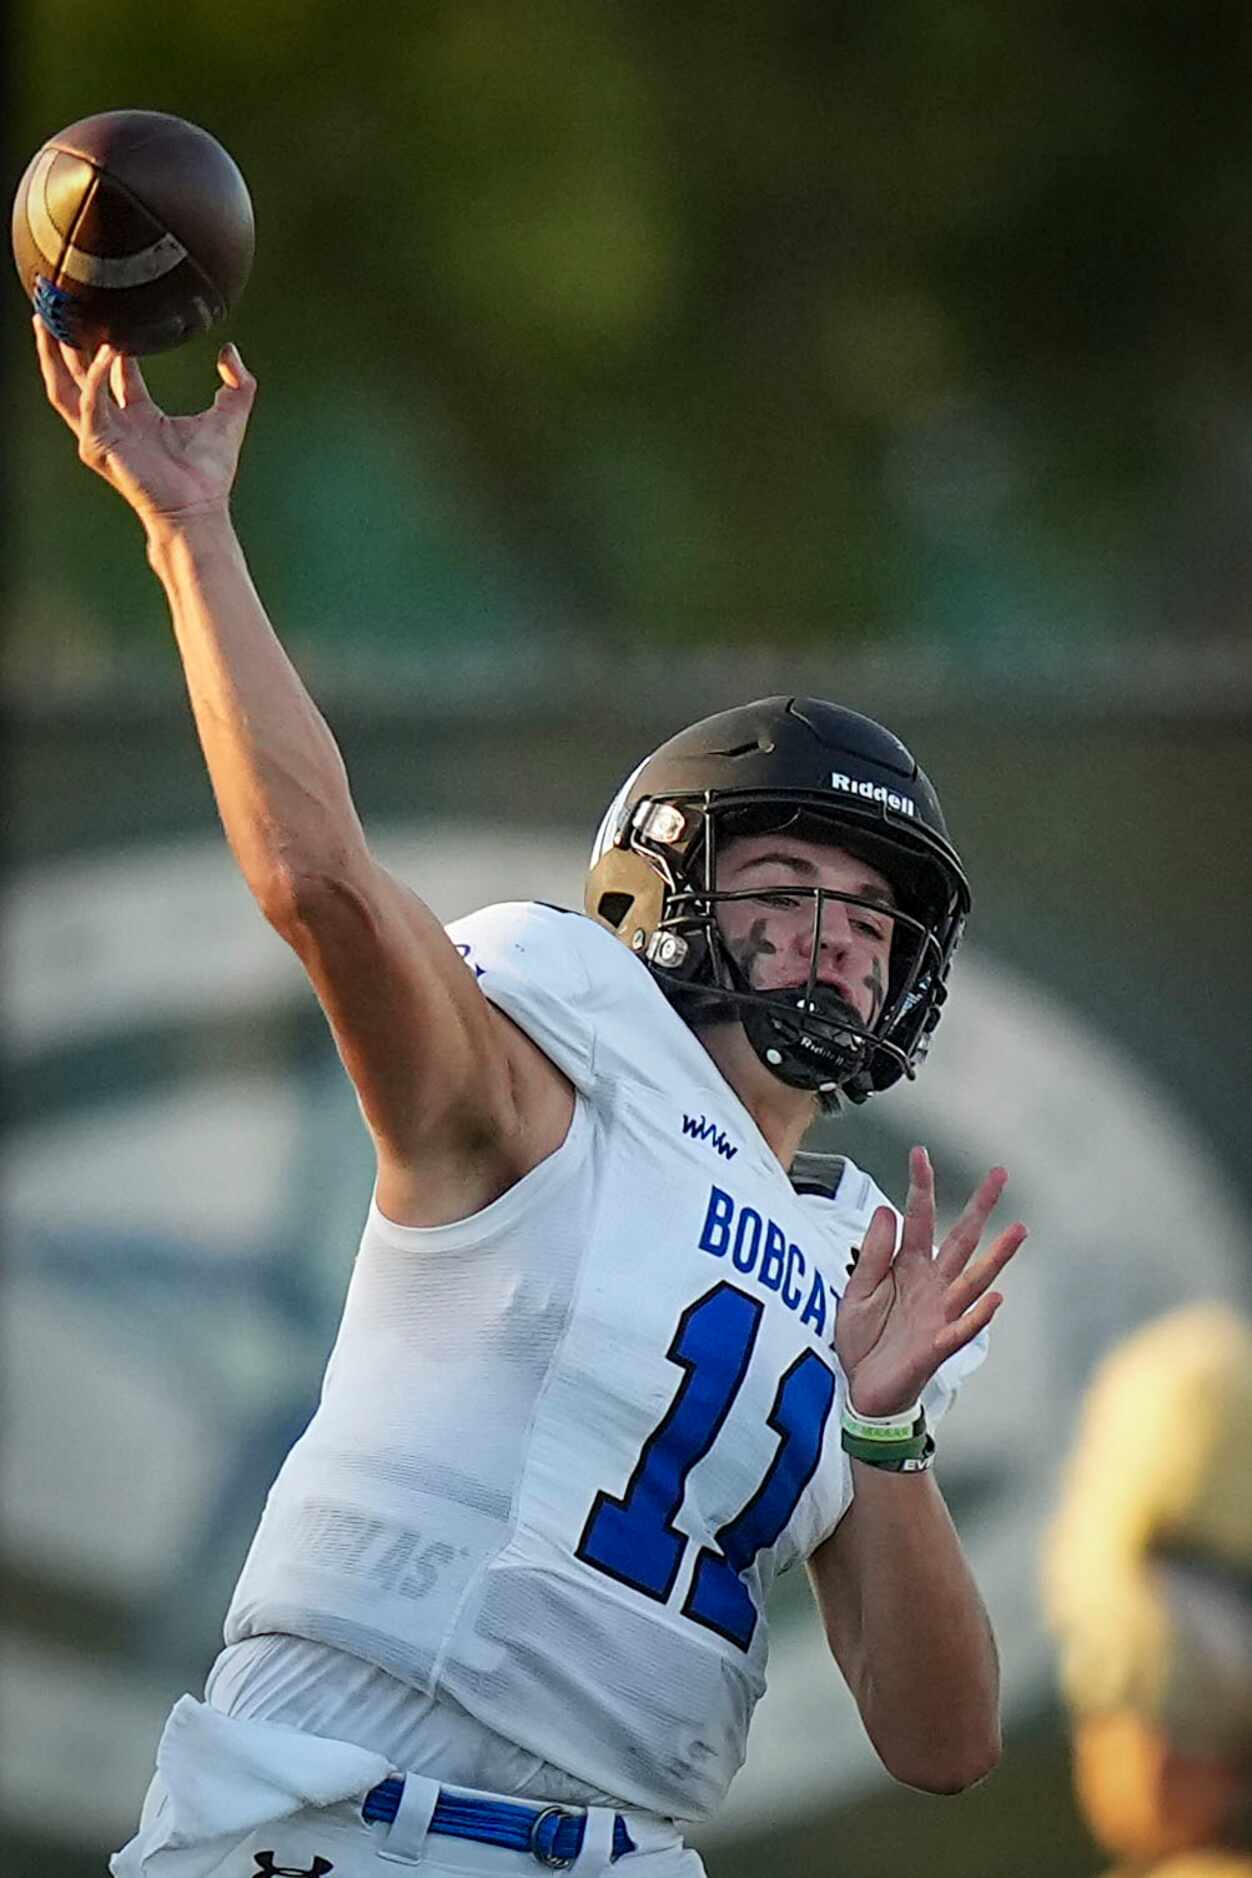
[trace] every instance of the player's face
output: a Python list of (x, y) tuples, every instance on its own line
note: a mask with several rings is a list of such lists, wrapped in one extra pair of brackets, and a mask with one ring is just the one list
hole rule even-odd
[(858, 905), (836, 900), (823, 900), (818, 981), (832, 987), (867, 1027), (877, 1018), (886, 996), (895, 899), (886, 878), (866, 862), (837, 847), (779, 834), (734, 837), (726, 843), (718, 859), (717, 888), (746, 896), (717, 902), (717, 917), (728, 948), (754, 990), (766, 991), (801, 986), (808, 981), (813, 949), (815, 901), (811, 889), (819, 887), (858, 896), (872, 904)]

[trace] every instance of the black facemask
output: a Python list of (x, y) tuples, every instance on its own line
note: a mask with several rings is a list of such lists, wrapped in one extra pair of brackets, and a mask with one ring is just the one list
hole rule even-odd
[(810, 993), (796, 987), (758, 994), (758, 1000), (744, 1005), (739, 1014), (745, 1033), (756, 1053), (770, 1071), (789, 1086), (830, 1095), (863, 1066), (870, 1048), (861, 1018), (833, 988), (818, 983)]

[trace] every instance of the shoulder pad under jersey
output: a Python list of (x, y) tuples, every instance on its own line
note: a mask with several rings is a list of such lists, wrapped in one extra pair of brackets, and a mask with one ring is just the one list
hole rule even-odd
[(848, 1164), (845, 1156), (824, 1154), (813, 1152), (799, 1152), (793, 1159), (790, 1170), (790, 1182), (797, 1193), (821, 1197), (832, 1201), (836, 1199)]
[(498, 903), (449, 924), (448, 934), (486, 996), (525, 1031), (582, 1092), (589, 1093), (600, 1078), (626, 1072), (647, 1081), (663, 1080), (673, 1048), (695, 1047), (644, 966), (609, 931), (585, 915), (537, 901)]

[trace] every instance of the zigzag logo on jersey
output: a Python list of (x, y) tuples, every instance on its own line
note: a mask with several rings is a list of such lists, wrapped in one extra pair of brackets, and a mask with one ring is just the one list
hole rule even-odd
[(734, 1158), (739, 1148), (729, 1140), (722, 1129), (702, 1115), (697, 1118), (683, 1113), (683, 1133), (698, 1140), (710, 1142), (721, 1156), (729, 1161)]
[(334, 1869), (333, 1862), (315, 1854), (311, 1868), (278, 1867), (274, 1863), (274, 1851), (255, 1851), (256, 1871), (253, 1878), (324, 1878)]

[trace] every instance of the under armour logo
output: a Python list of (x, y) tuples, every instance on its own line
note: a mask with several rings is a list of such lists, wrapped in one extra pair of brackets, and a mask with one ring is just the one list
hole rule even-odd
[(275, 1865), (273, 1850), (255, 1852), (256, 1870), (252, 1878), (323, 1878), (334, 1869), (332, 1861), (315, 1855), (310, 1868), (279, 1867)]

